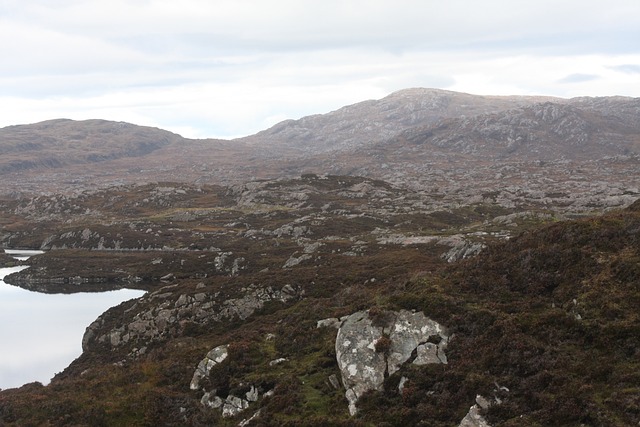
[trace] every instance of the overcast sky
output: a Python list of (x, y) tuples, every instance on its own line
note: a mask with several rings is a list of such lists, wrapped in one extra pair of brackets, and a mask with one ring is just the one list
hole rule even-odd
[(365, 1), (331, 0), (0, 0), (0, 127), (58, 118), (84, 119), (99, 118), (159, 127), (193, 138), (243, 136), (262, 130), (284, 119), (326, 112), (363, 100), (381, 98), (394, 91), (410, 87), (431, 87), (478, 94), (538, 94), (564, 97), (618, 95), (640, 97), (640, 0), (369, 0)]

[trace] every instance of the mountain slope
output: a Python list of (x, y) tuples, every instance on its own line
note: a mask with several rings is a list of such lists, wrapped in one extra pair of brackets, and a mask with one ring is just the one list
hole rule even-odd
[(305, 117), (298, 120), (287, 120), (257, 134), (240, 140), (281, 150), (285, 148), (294, 152), (299, 151), (306, 154), (316, 154), (366, 146), (370, 143), (388, 139), (407, 129), (417, 126), (429, 125), (446, 118), (472, 116), (505, 110), (527, 105), (545, 100), (562, 100), (548, 97), (532, 97), (516, 96), (506, 97), (473, 95), (435, 89), (414, 88), (395, 92), (382, 99), (366, 101), (341, 108), (330, 113)]
[(3, 154), (0, 160), (0, 173), (34, 169), (50, 169), (89, 163), (97, 163), (127, 157), (143, 157), (178, 140), (180, 136), (158, 129), (141, 127), (120, 122), (112, 122), (101, 120), (90, 120), (79, 122), (61, 119), (48, 121), (32, 125), (11, 126), (1, 129), (0, 142)]
[(608, 156), (640, 155), (640, 122), (636, 120), (626, 120), (619, 116), (606, 115), (590, 108), (577, 108), (570, 105), (543, 103), (503, 112), (476, 116), (471, 118), (458, 118), (442, 121), (435, 125), (407, 130), (396, 143), (397, 147), (405, 143), (420, 145), (425, 145), (424, 149), (442, 150), (453, 154), (472, 155), (480, 159), (535, 161), (547, 161), (558, 160), (585, 161), (602, 159)]

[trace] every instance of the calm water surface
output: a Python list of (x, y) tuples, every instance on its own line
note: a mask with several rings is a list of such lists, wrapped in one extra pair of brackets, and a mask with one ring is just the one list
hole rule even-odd
[(81, 340), (87, 326), (106, 310), (124, 301), (142, 296), (144, 291), (126, 289), (99, 293), (53, 294), (36, 293), (6, 284), (3, 280), (5, 276), (26, 267), (15, 267), (11, 268), (0, 268), (0, 389), (18, 387), (26, 383), (37, 381), (47, 384), (56, 373), (60, 372), (82, 353)]

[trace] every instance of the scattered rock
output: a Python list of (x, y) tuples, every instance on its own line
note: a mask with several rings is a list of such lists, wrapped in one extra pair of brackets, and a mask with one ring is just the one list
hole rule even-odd
[(310, 259), (312, 259), (312, 256), (308, 254), (303, 254), (298, 257), (295, 257), (295, 252), (285, 263), (282, 268), (290, 268)]
[[(258, 389), (252, 385), (242, 398), (234, 395), (229, 394), (224, 398), (218, 395), (218, 390), (215, 388), (209, 391), (205, 391), (200, 401), (202, 405), (214, 409), (221, 409), (222, 417), (233, 417), (248, 408), (250, 403), (259, 401), (260, 394)], [(224, 362), (228, 356), (228, 345), (221, 345), (209, 351), (205, 357), (199, 363), (193, 375), (190, 385), (190, 389), (195, 391), (202, 389), (201, 384), (202, 380), (208, 378), (214, 368)]]
[(463, 259), (469, 258), (478, 254), (486, 247), (484, 244), (474, 242), (466, 241), (467, 240), (455, 245), (449, 251), (442, 255), (443, 259), (450, 263)]
[(286, 358), (277, 358), (279, 359), (275, 359), (269, 362), (269, 366), (274, 366), (285, 362), (289, 360)]
[(406, 384), (408, 380), (408, 378), (403, 376), (400, 380), (398, 386), (398, 392), (402, 394), (404, 390)]
[(250, 417), (241, 421), (238, 425), (240, 427), (245, 427), (247, 426), (260, 415), (261, 411), (262, 410), (258, 410)]
[(243, 411), (249, 407), (249, 403), (247, 400), (231, 395), (229, 395), (225, 401), (222, 408), (222, 417), (232, 417), (238, 414)]

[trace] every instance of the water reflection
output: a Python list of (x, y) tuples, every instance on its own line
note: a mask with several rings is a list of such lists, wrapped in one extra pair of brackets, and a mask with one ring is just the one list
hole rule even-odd
[(7, 255), (11, 255), (14, 258), (24, 261), (33, 256), (44, 253), (44, 251), (38, 250), (17, 250), (5, 249), (4, 251)]
[(0, 389), (18, 387), (28, 382), (39, 381), (46, 385), (56, 372), (60, 372), (81, 354), (81, 340), (86, 327), (107, 309), (124, 301), (144, 295), (143, 291), (126, 289), (101, 293), (45, 294), (28, 291), (21, 288), (5, 284), (3, 280), (5, 276), (26, 267), (0, 268)]

